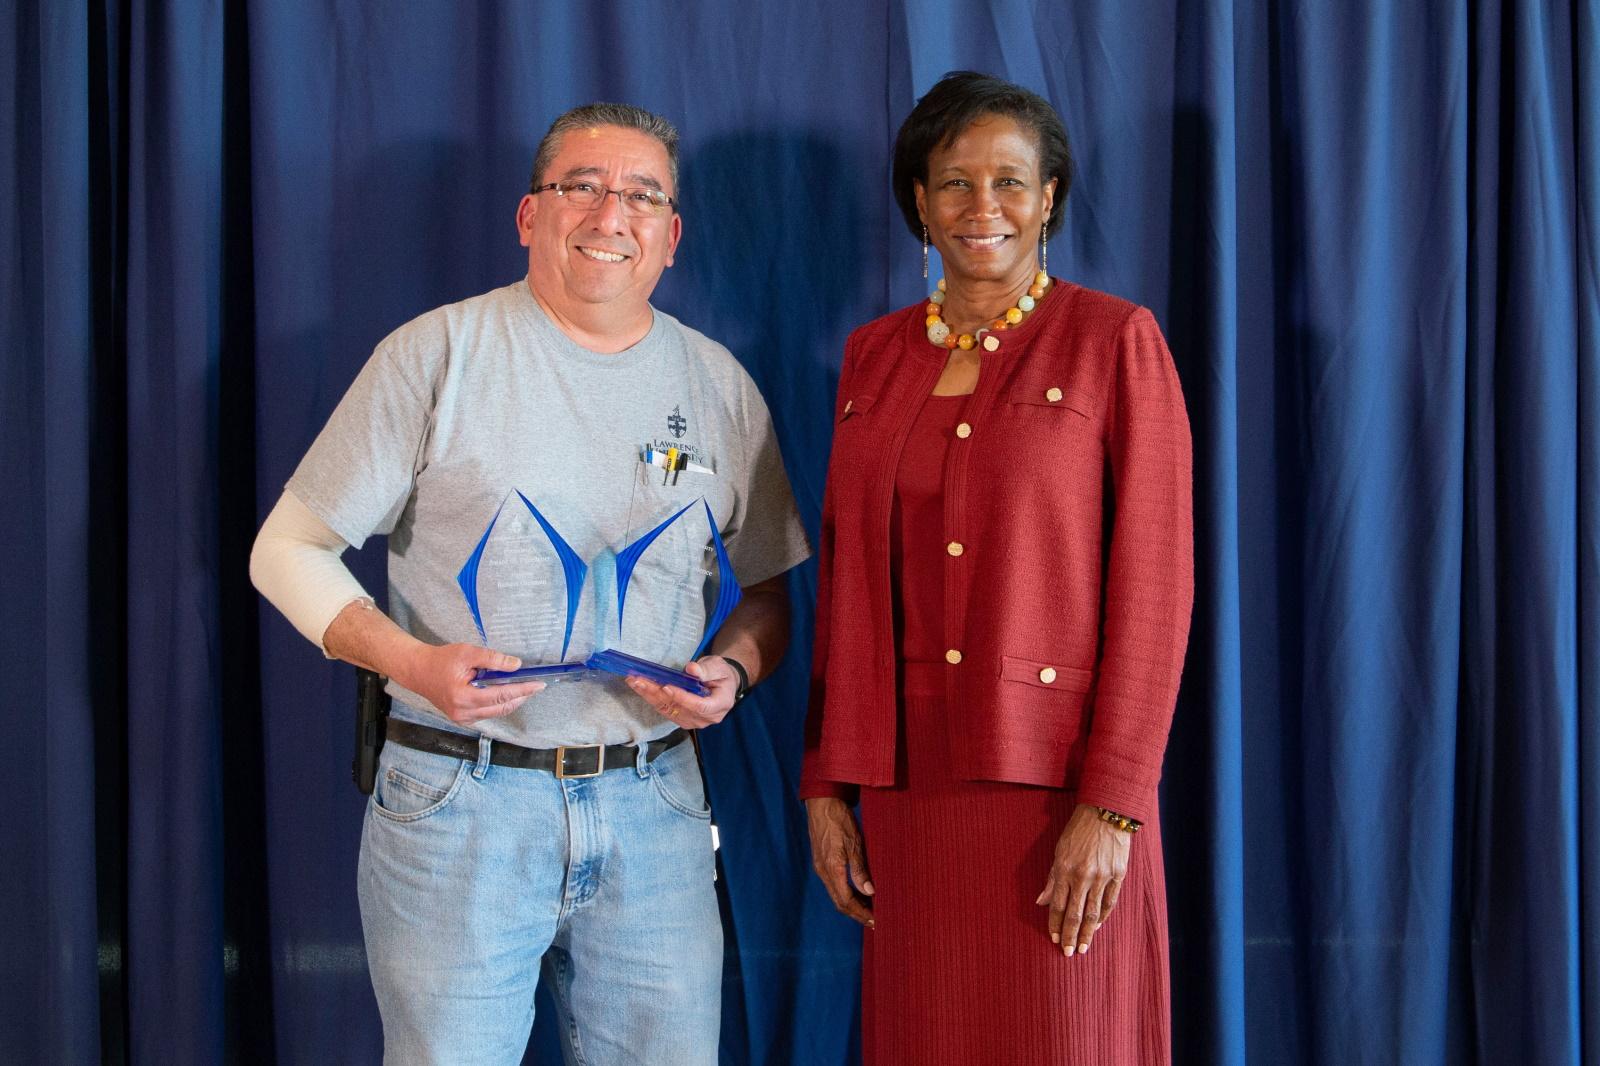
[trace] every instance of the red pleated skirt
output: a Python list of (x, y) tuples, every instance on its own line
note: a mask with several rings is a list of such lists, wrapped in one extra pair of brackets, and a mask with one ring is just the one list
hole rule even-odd
[(1167, 927), (1159, 827), (1153, 818), (1135, 838), (1119, 903), (1085, 955), (1066, 958), (1048, 936), (1046, 908), (1034, 904), (1046, 881), (1055, 843), (1076, 802), (1068, 790), (1007, 783), (953, 780), (945, 730), (944, 663), (904, 663), (901, 708), (901, 772), (895, 788), (862, 788), (860, 811), (874, 895), (875, 928), (864, 932), (863, 1049), (866, 1066), (1066, 1065), (1081, 1066), (1162, 1066), (1170, 1062)]

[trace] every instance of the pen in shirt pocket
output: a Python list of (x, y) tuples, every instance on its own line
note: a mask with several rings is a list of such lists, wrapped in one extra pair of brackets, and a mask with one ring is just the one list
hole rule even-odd
[[(701, 474), (715, 474), (713, 469), (688, 461), (686, 454), (675, 449), (664, 452), (647, 445), (644, 450), (643, 462), (647, 465), (667, 471), (669, 474), (675, 470)], [(669, 466), (669, 454), (675, 454), (671, 461), (673, 465)]]

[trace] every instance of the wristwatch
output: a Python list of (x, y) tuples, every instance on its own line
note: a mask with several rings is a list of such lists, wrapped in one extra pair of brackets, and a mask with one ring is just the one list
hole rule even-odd
[(741, 662), (725, 655), (720, 657), (732, 667), (738, 678), (738, 684), (734, 701), (736, 704), (743, 700), (751, 688), (748, 672)]

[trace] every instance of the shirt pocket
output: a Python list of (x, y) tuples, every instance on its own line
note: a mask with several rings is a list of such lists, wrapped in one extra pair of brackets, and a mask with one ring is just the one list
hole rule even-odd
[(649, 539), (627, 576), (626, 614), (616, 619), (616, 645), (625, 651), (675, 666), (685, 661), (699, 643), (707, 620), (707, 590), (721, 577), (713, 545), (711, 522), (727, 525), (732, 498), (719, 474), (685, 470), (672, 474), (641, 461), (638, 465), (625, 542), (616, 546), (619, 553)]
[(680, 470), (673, 473), (640, 461), (638, 465), (628, 517), (626, 541), (630, 544), (648, 536), (664, 523), (677, 517), (651, 544), (643, 557), (675, 567), (691, 564), (705, 572), (715, 565), (711, 555), (711, 531), (705, 514), (708, 507), (719, 529), (728, 524), (732, 497), (719, 474), (700, 471)]

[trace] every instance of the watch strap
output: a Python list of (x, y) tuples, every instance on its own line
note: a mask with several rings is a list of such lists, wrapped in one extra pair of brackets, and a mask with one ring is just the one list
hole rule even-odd
[(724, 655), (720, 657), (732, 667), (738, 678), (738, 686), (736, 690), (735, 703), (741, 701), (747, 694), (751, 687), (748, 672), (742, 663), (735, 659)]

